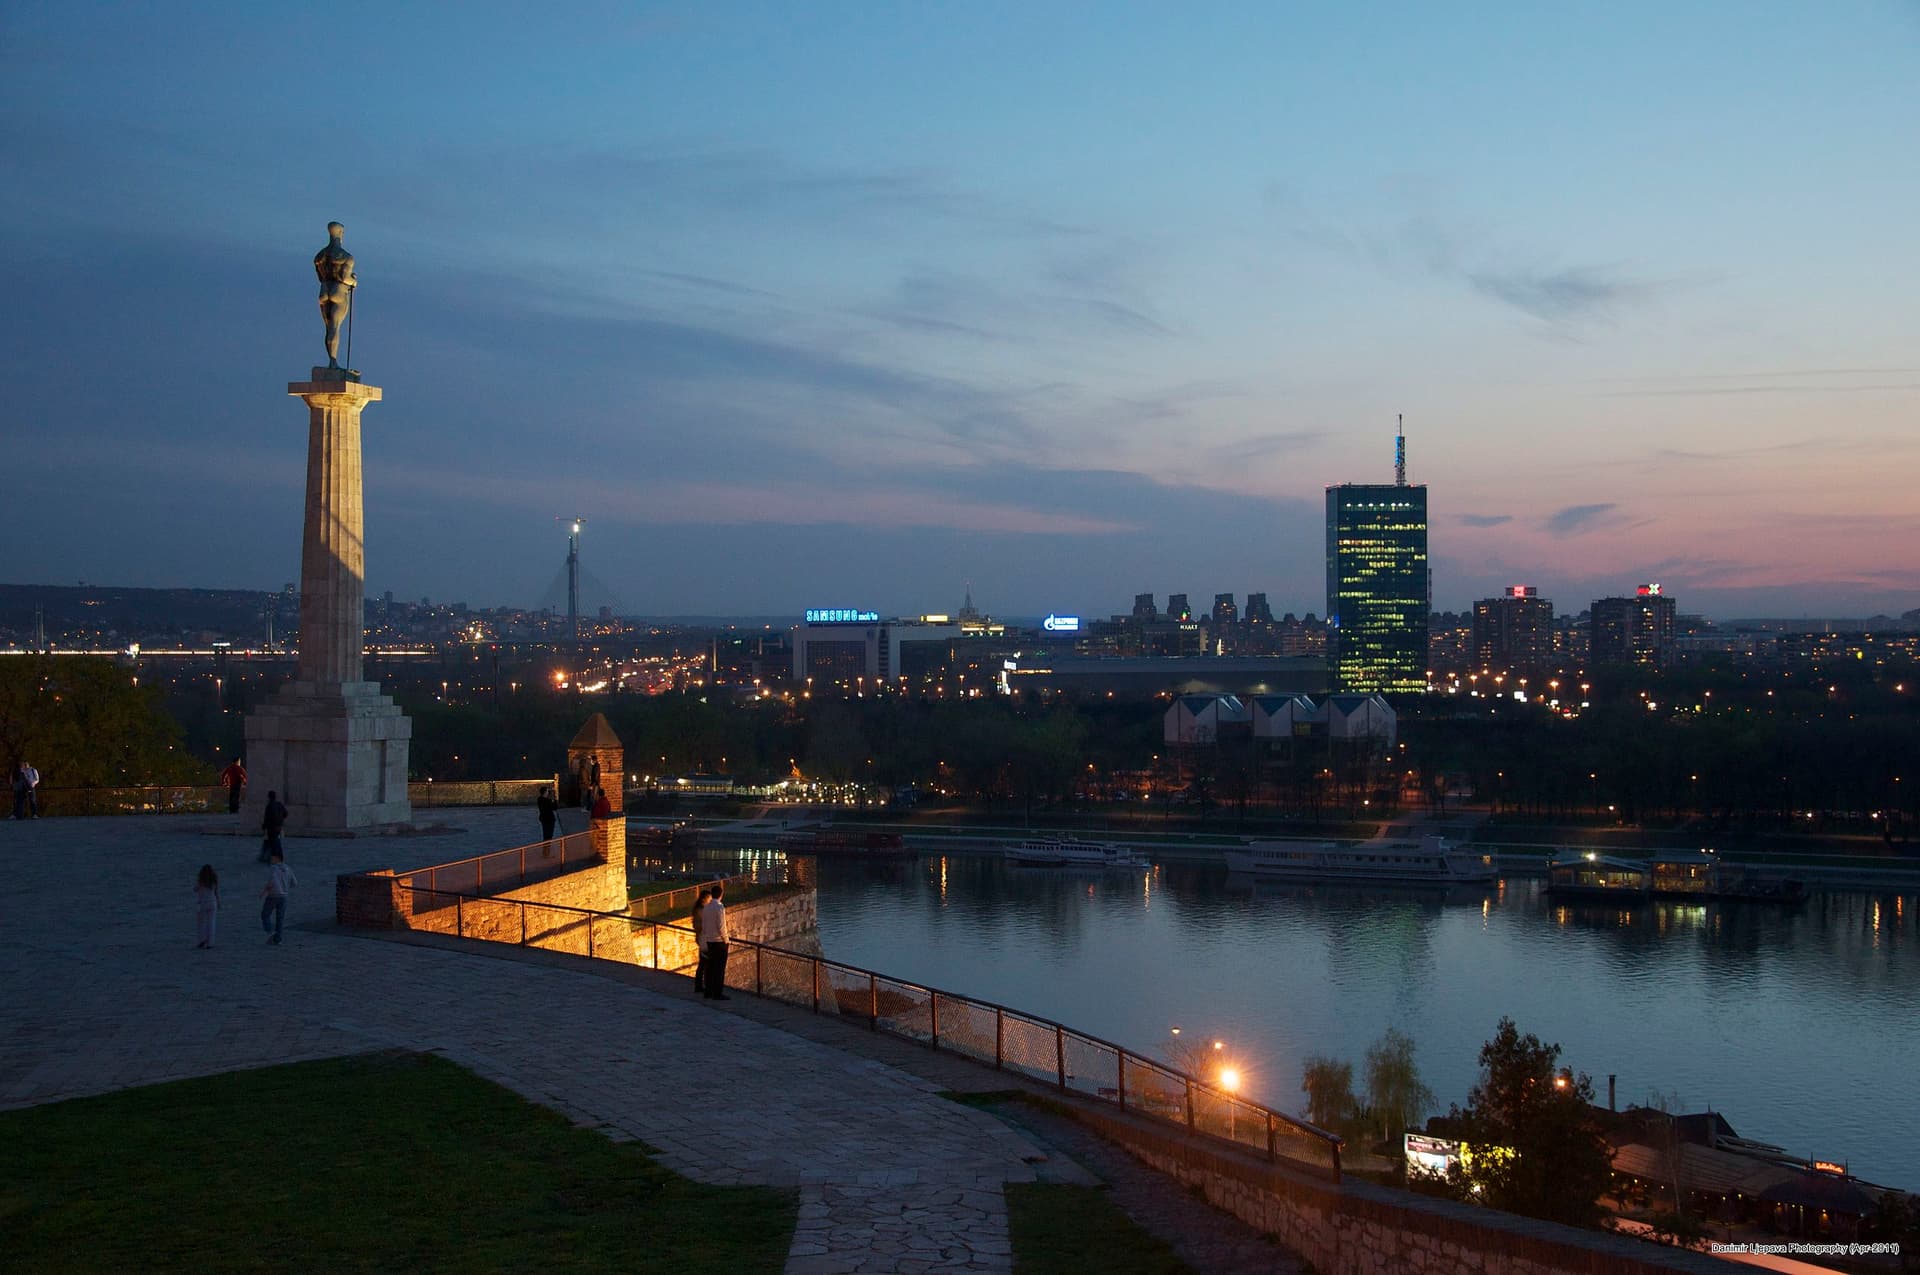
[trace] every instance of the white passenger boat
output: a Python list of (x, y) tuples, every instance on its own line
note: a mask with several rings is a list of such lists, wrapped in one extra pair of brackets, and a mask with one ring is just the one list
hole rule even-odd
[(1457, 846), (1440, 836), (1400, 837), (1389, 836), (1353, 845), (1329, 843), (1314, 845), (1295, 842), (1253, 842), (1242, 848), (1225, 850), (1226, 863), (1230, 871), (1266, 877), (1434, 885), (1485, 884), (1499, 876), (1493, 855)]
[(1005, 845), (1002, 853), (1011, 862), (1022, 866), (1055, 868), (1068, 867), (1129, 869), (1144, 868), (1148, 864), (1132, 849), (1107, 843), (1085, 841), (1069, 837), (1048, 837), (1030, 839)]

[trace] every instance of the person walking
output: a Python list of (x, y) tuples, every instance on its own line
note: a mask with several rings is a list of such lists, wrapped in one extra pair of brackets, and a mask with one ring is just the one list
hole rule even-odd
[(229, 813), (238, 813), (247, 779), (247, 775), (242, 759), (236, 757), (220, 774), (221, 783), (228, 788)]
[(212, 865), (206, 864), (199, 870), (194, 891), (196, 904), (197, 924), (197, 949), (209, 949), (214, 945), (217, 925), (217, 916), (220, 907), (217, 875)]
[(542, 787), (537, 802), (538, 815), (542, 830), (542, 841), (554, 840), (558, 806), (553, 794), (551, 787)]
[(712, 900), (712, 889), (703, 887), (692, 909), (690, 920), (695, 939), (697, 957), (694, 978), (694, 990), (697, 995), (704, 995), (709, 961), (706, 953), (702, 923), (702, 915)]
[(263, 903), (261, 917), (263, 930), (271, 934), (267, 943), (275, 945), (281, 944), (284, 919), (290, 890), (297, 885), (297, 879), (291, 868), (285, 863), (283, 850), (275, 843), (270, 855), (271, 868), (262, 892)]
[(39, 814), (37, 807), (37, 788), (40, 781), (40, 775), (36, 768), (23, 760), (20, 767), (26, 786), (26, 818), (37, 818)]
[(270, 790), (263, 814), (263, 841), (258, 862), (269, 863), (273, 857), (281, 852), (281, 833), (288, 815), (287, 807), (278, 800), (277, 791)]
[(723, 1000), (731, 999), (725, 992), (725, 973), (728, 956), (728, 937), (725, 906), (723, 900), (724, 882), (716, 882), (712, 888), (711, 900), (701, 914), (701, 935), (707, 966), (703, 995), (708, 999)]

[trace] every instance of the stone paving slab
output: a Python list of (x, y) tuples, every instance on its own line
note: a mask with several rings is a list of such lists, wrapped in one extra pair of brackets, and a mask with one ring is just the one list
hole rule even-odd
[(1012, 1258), (1003, 1185), (986, 1178), (972, 1182), (811, 1186), (803, 1188), (794, 1242), (786, 1269), (789, 1275), (840, 1275), (844, 1272), (1011, 1272)]
[[(232, 832), (223, 817), (131, 817), (0, 821), (0, 850), (13, 883), (0, 951), (0, 1107), (30, 1105), (172, 1079), (388, 1047), (431, 1049), (587, 1127), (659, 1148), (659, 1162), (698, 1181), (793, 1186), (826, 1225), (797, 1233), (789, 1270), (1009, 1270), (1002, 1182), (1033, 1180), (1037, 1147), (991, 1115), (939, 1098), (934, 1082), (708, 1005), (556, 964), (495, 959), (467, 950), (367, 940), (332, 927), (333, 879), (341, 871), (409, 867), (515, 845), (526, 838), (527, 811), (435, 811), (466, 831), (436, 838), (289, 839), (287, 859), (298, 875), (283, 945), (266, 946), (256, 918), (262, 880), (251, 837), (203, 835), (201, 827)], [(192, 879), (203, 861), (220, 871), (224, 907), (215, 948), (195, 950)]]

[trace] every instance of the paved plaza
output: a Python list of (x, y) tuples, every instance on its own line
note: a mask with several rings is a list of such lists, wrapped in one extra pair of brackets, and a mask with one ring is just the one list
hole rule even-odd
[[(1034, 1180), (1043, 1154), (1025, 1137), (987, 1113), (937, 1097), (935, 1082), (695, 1000), (600, 976), (559, 960), (499, 959), (482, 951), (376, 940), (334, 928), (333, 881), (338, 872), (446, 861), (527, 841), (527, 810), (425, 811), (460, 832), (407, 838), (287, 839), (287, 859), (298, 875), (282, 946), (266, 946), (259, 924), (258, 835), (208, 835), (238, 825), (223, 815), (0, 821), (0, 849), (14, 884), (0, 946), (0, 1108), (31, 1105), (172, 1079), (392, 1047), (435, 1051), (586, 1126), (657, 1148), (663, 1165), (700, 1182), (797, 1187), (802, 1201), (789, 1272), (1010, 1270), (1003, 1183)], [(202, 862), (216, 866), (225, 903), (215, 948), (195, 950), (192, 884)]]

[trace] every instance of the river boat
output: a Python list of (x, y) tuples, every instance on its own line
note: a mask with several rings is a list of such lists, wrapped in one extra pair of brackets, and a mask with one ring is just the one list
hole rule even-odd
[(1352, 845), (1329, 843), (1314, 845), (1292, 842), (1250, 842), (1243, 848), (1225, 850), (1227, 869), (1256, 876), (1311, 880), (1371, 882), (1384, 884), (1438, 886), (1487, 884), (1497, 880), (1498, 870), (1493, 855), (1458, 846), (1441, 836), (1430, 834), (1415, 838), (1388, 836)]
[(835, 855), (863, 858), (887, 858), (905, 856), (909, 853), (900, 834), (887, 832), (840, 829), (828, 826), (814, 829), (781, 832), (776, 839), (776, 848), (792, 854)]
[(1133, 849), (1109, 843), (1086, 841), (1070, 837), (1043, 837), (1009, 843), (1003, 847), (1003, 854), (1008, 861), (1020, 866), (1052, 868), (1138, 869), (1149, 866)]
[(1807, 887), (1802, 881), (1752, 872), (1743, 865), (1725, 863), (1706, 850), (1658, 853), (1644, 860), (1632, 860), (1589, 852), (1564, 854), (1550, 863), (1546, 892), (1550, 897), (1625, 900), (1756, 902), (1792, 905), (1806, 901)]

